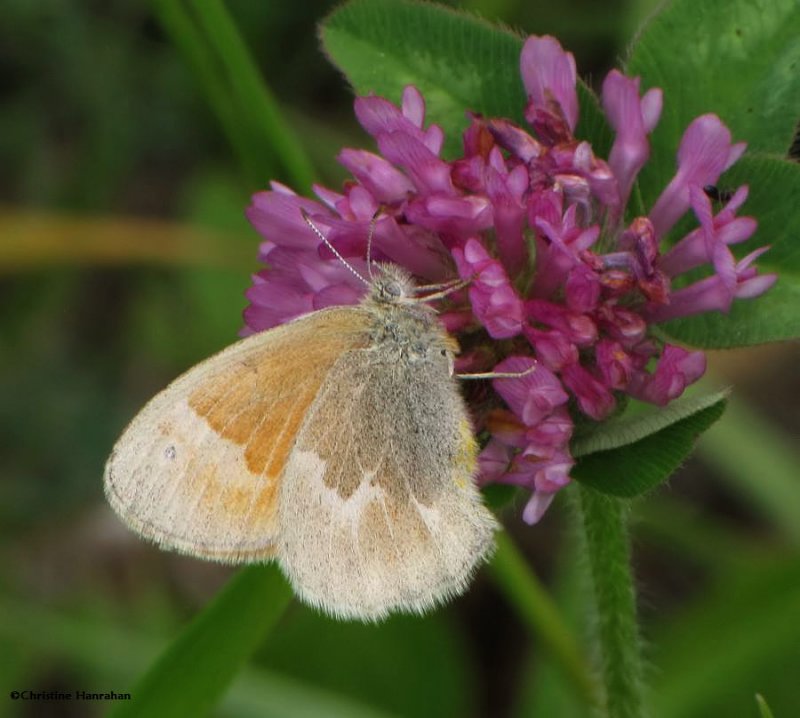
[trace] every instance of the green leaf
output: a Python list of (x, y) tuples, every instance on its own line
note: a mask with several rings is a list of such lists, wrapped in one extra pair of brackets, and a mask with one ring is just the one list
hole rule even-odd
[(258, 647), (266, 634), (280, 618), (291, 597), (291, 591), (275, 565), (251, 566), (241, 570), (203, 612), (198, 616), (145, 674), (131, 690), (133, 701), (119, 704), (108, 714), (114, 718), (148, 717), (191, 718), (206, 715), (221, 697), (238, 671)]
[(800, 214), (796, 210), (794, 198), (800, 197), (800, 164), (779, 158), (760, 155), (743, 157), (720, 181), (720, 186), (733, 188), (747, 183), (751, 192), (740, 214), (756, 217), (759, 228), (750, 240), (733, 248), (737, 256), (741, 257), (760, 246), (769, 245), (771, 249), (757, 260), (761, 273), (778, 273), (778, 282), (765, 294), (753, 300), (735, 300), (729, 315), (711, 312), (665, 324), (663, 330), (671, 337), (694, 346), (706, 348), (725, 348), (790, 339), (800, 336)]
[[(646, 416), (607, 422), (596, 433), (578, 441), (575, 455), (579, 457), (571, 475), (586, 485), (610, 495), (630, 498), (650, 490), (669, 477), (689, 454), (698, 436), (712, 425), (723, 413), (727, 401), (722, 393), (700, 400), (689, 398)], [(659, 416), (669, 412), (672, 406), (676, 407), (671, 415)]]
[[(461, 148), (461, 134), (468, 124), (467, 111), (509, 118), (521, 124), (526, 100), (519, 69), (519, 58), (524, 38), (472, 16), (433, 4), (394, 0), (352, 0), (331, 14), (323, 23), (321, 33), (323, 45), (331, 60), (346, 75), (357, 94), (375, 93), (395, 102), (399, 101), (403, 87), (413, 83), (425, 96), (428, 121), (441, 125), (446, 134), (445, 155), (453, 156)], [(586, 85), (579, 83), (579, 96), (581, 107), (578, 135), (593, 142), (596, 152), (603, 154), (610, 146), (610, 134), (596, 99)]]
[(727, 390), (700, 396), (685, 396), (674, 401), (664, 408), (644, 410), (631, 415), (630, 411), (619, 418), (602, 423), (591, 433), (577, 439), (572, 443), (571, 450), (574, 457), (579, 458), (593, 453), (615, 449), (637, 442), (681, 420), (724, 401), (728, 395)]
[(757, 693), (755, 697), (761, 718), (774, 718), (773, 714), (763, 696)]
[(496, 512), (504, 508), (513, 502), (519, 496), (519, 488), (508, 484), (488, 484), (481, 488), (485, 503), (491, 509)]
[(728, 171), (719, 182), (722, 187), (737, 187), (744, 183), (750, 187), (747, 201), (741, 210), (741, 214), (752, 215), (758, 220), (758, 228), (752, 239), (740, 248), (738, 254), (745, 254), (757, 246), (768, 244), (771, 248), (757, 263), (767, 271), (775, 271), (781, 273), (781, 281), (785, 279), (800, 286), (800, 215), (797, 211), (796, 200), (800, 195), (800, 163), (776, 157), (748, 154)]
[(369, 705), (355, 701), (349, 697), (328, 691), (313, 684), (299, 681), (286, 675), (257, 670), (249, 670), (241, 673), (221, 705), (220, 715), (238, 718), (317, 718), (321, 716), (328, 718), (398, 718), (397, 714), (389, 713)]
[(476, 670), (471, 656), (463, 651), (457, 625), (450, 622), (450, 611), (438, 611), (422, 616), (395, 615), (378, 624), (334, 620), (301, 605), (287, 615), (260, 653), (258, 663), (266, 667), (274, 675), (289, 675), (306, 685), (313, 685), (331, 694), (392, 715), (419, 718), (460, 718), (469, 713), (477, 698)]
[(651, 158), (640, 176), (640, 184), (648, 207), (675, 172), (674, 160), (680, 138), (691, 120), (704, 113), (715, 112), (730, 127), (735, 141), (747, 140), (750, 150), (785, 156), (791, 144), (800, 111), (800, 4), (795, 0), (727, 0), (711, 3), (688, 0), (674, 0), (645, 27), (632, 51), (626, 70), (629, 74), (642, 76), (646, 87), (661, 87), (664, 92), (664, 107), (659, 125), (653, 133)]

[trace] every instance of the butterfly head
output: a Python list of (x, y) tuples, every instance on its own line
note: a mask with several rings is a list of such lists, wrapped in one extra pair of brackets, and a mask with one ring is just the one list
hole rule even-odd
[(375, 267), (379, 270), (369, 286), (369, 299), (379, 304), (395, 304), (414, 303), (415, 286), (410, 274), (399, 266), (392, 264), (376, 264)]

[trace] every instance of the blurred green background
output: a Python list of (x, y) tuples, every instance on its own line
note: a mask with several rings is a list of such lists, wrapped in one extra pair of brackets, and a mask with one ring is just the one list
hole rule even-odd
[[(236, 339), (259, 238), (242, 217), (250, 196), (273, 178), (289, 181), (279, 152), (266, 145), (247, 153), (232, 145), (201, 68), (169, 31), (168, 2), (6, 0), (0, 32), (0, 516), (3, 573), (0, 579), (0, 716), (103, 716), (104, 703), (10, 701), (9, 690), (126, 691), (165, 646), (231, 575), (229, 569), (157, 551), (125, 530), (103, 501), (103, 463), (118, 433), (145, 400), (188, 366)], [(757, 716), (754, 693), (763, 692), (777, 718), (800, 715), (800, 476), (796, 440), (800, 432), (798, 346), (790, 344), (712, 355), (712, 381), (736, 387), (728, 415), (702, 440), (698, 453), (666, 487), (634, 505), (635, 557), (654, 717)], [(426, 618), (396, 618), (374, 628), (333, 622), (293, 604), (216, 712), (218, 716), (307, 715), (424, 716), (581, 716), (569, 688), (497, 585), (483, 571), (467, 596)], [(341, 145), (367, 145), (352, 115), (349, 88), (319, 51), (315, 27), (335, 3), (229, 0), (229, 9), (281, 111), (310, 155), (317, 180), (336, 188), (344, 176), (333, 159)], [(477, 0), (456, 5), (525, 32), (553, 33), (575, 53), (581, 74), (596, 83), (619, 59), (653, 2)], [(502, 520), (579, 634), (587, 625), (567, 500), (562, 496), (540, 526), (528, 529), (520, 520), (520, 505), (505, 510)]]

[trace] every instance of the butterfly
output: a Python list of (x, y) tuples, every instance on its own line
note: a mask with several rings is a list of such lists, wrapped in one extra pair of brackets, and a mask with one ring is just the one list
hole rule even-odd
[(231, 564), (277, 561), (301, 600), (336, 618), (375, 621), (393, 612), (422, 612), (465, 590), (477, 566), (491, 554), (497, 522), (484, 504), (475, 481), (477, 445), (452, 366), (458, 347), (426, 302), (438, 295), (422, 296), (409, 275), (395, 264), (375, 264), (376, 270), (359, 305), (324, 308), (238, 342), (187, 371), (145, 405), (117, 441), (105, 468), (104, 485), (109, 504), (131, 529), (165, 549)]

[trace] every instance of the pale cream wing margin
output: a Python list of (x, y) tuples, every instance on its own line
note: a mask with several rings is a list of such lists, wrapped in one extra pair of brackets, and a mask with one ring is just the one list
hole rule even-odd
[(116, 444), (105, 468), (105, 492), (112, 507), (132, 529), (164, 548), (229, 563), (257, 561), (272, 557), (277, 530), (277, 492), (282, 471), (309, 407), (338, 357), (350, 349), (359, 348), (366, 342), (365, 311), (358, 307), (324, 309), (276, 328), (241, 340), (186, 372), (155, 397), (134, 418)]

